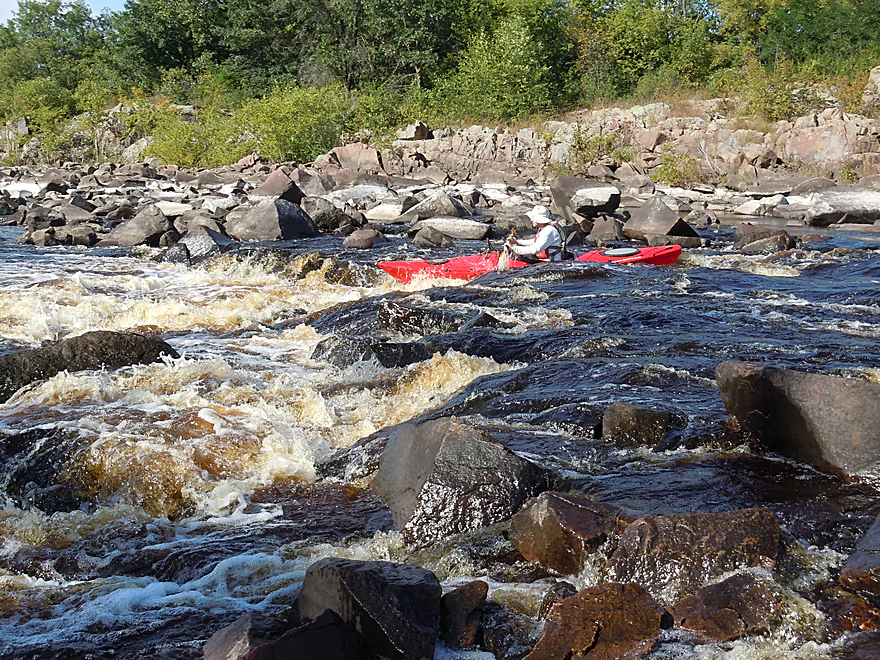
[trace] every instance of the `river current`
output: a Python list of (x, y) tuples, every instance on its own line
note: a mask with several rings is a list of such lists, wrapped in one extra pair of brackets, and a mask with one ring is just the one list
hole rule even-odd
[[(0, 407), (0, 436), (32, 433), (28, 465), (0, 466), (0, 658), (197, 658), (207, 637), (245, 612), (283, 614), (311, 562), (330, 556), (418, 563), (435, 572), (447, 588), (478, 577), (490, 583), (490, 599), (534, 617), (549, 582), (500, 565), (478, 534), (427, 549), (408, 549), (368, 486), (355, 479), (320, 479), (320, 465), (336, 452), (375, 432), (439, 408), (487, 426), (514, 451), (567, 477), (570, 488), (638, 514), (699, 513), (766, 505), (783, 524), (786, 553), (770, 580), (784, 604), (780, 623), (770, 633), (723, 644), (700, 644), (682, 633), (667, 632), (651, 658), (835, 658), (851, 633), (833, 623), (828, 603), (844, 560), (880, 511), (876, 474), (845, 482), (752, 446), (726, 425), (726, 414), (713, 379), (719, 361), (740, 360), (880, 381), (880, 247), (873, 237), (845, 233), (805, 236), (798, 249), (771, 257), (742, 255), (734, 249), (731, 226), (702, 230), (713, 246), (686, 251), (677, 266), (549, 265), (484, 276), (468, 284), (425, 281), (404, 286), (374, 268), (376, 259), (424, 255), (402, 238), (368, 252), (344, 252), (334, 237), (258, 246), (216, 258), (194, 269), (160, 262), (158, 249), (39, 248), (18, 244), (19, 228), (0, 228), (0, 353), (29, 348), (98, 328), (161, 335), (182, 357), (113, 371), (65, 373), (25, 388)], [(679, 411), (687, 420), (687, 428), (661, 448), (618, 448), (589, 437), (579, 421), (617, 401)], [(334, 334), (429, 340), (437, 350), (430, 360), (393, 370), (368, 360), (343, 369), (310, 357), (319, 340)], [(383, 324), (381, 310), (388, 301), (463, 317), (486, 311), (502, 324), (455, 330)], [(13, 470), (46, 485), (68, 487), (77, 493), (77, 507), (43, 510), (12, 484)], [(593, 565), (566, 579), (583, 588), (601, 579)], [(438, 657), (492, 658), (485, 653), (438, 650)], [(470, 254), (482, 246), (463, 242), (445, 254)], [(525, 369), (533, 373), (523, 388), (514, 377)]]

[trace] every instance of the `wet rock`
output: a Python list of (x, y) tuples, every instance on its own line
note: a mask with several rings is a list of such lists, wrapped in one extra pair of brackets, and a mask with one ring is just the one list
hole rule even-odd
[(159, 361), (163, 355), (175, 358), (179, 357), (175, 350), (164, 341), (136, 334), (105, 331), (93, 331), (60, 342), (48, 347), (21, 351), (0, 356), (0, 402), (5, 402), (19, 389), (33, 382), (50, 378), (63, 371), (73, 372), (85, 370), (106, 368), (113, 369), (135, 364), (147, 364)]
[(424, 545), (460, 532), (475, 530), (510, 518), (528, 498), (546, 489), (545, 476), (539, 467), (517, 456), (488, 434), (454, 417), (446, 417), (418, 424), (408, 423), (396, 427), (383, 454), (380, 467), (371, 485), (392, 512), (396, 525), (408, 542)]
[(244, 614), (233, 623), (219, 630), (210, 637), (203, 647), (204, 660), (240, 660), (269, 640), (274, 633), (283, 631), (276, 631), (278, 625), (264, 617), (254, 614)]
[(687, 596), (672, 606), (670, 610), (676, 627), (697, 632), (709, 639), (722, 642), (733, 640), (747, 634), (758, 634), (767, 630), (769, 622), (779, 609), (779, 602), (763, 582), (750, 573), (739, 573), (719, 583), (702, 588), (697, 594)]
[(485, 605), (488, 592), (488, 584), (481, 580), (475, 580), (459, 587), (443, 595), (440, 604), (440, 624), (441, 636), (446, 646), (450, 648), (472, 648), (480, 642), (479, 635), (483, 609)]
[(687, 236), (670, 236), (664, 235), (646, 234), (644, 237), (645, 242), (651, 247), (655, 247), (669, 245), (678, 245), (683, 248), (688, 249), (694, 249), (706, 246), (708, 243), (707, 239)]
[(403, 335), (418, 335), (422, 336), (455, 332), (461, 329), (470, 319), (466, 316), (435, 308), (409, 305), (390, 301), (382, 301), (377, 313), (378, 324), (381, 329), (391, 331)]
[(579, 572), (586, 557), (594, 552), (611, 536), (618, 536), (626, 524), (620, 518), (621, 513), (619, 508), (578, 496), (555, 492), (546, 492), (532, 499), (511, 519), (509, 537), (512, 543), (528, 561), (534, 561), (565, 575), (575, 574)]
[(764, 227), (754, 225), (750, 223), (742, 223), (735, 227), (736, 247), (739, 249), (750, 243), (770, 237), (774, 235), (775, 231)]
[(699, 238), (699, 234), (673, 210), (669, 208), (660, 196), (655, 196), (638, 208), (633, 210), (631, 217), (624, 225), (623, 230), (628, 237), (644, 241), (646, 234), (672, 236), (695, 237)]
[(331, 264), (324, 272), (324, 279), (329, 284), (340, 284), (345, 286), (358, 287), (374, 286), (383, 280), (382, 272), (374, 267), (363, 264), (359, 264), (344, 260)]
[(408, 234), (414, 236), (423, 230), (429, 228), (455, 239), (466, 240), (482, 240), (488, 237), (492, 230), (492, 226), (483, 222), (462, 218), (435, 217), (415, 222), (408, 230)]
[(550, 192), (556, 207), (563, 216), (567, 224), (575, 223), (574, 213), (586, 218), (591, 218), (599, 214), (611, 214), (619, 207), (621, 197), (619, 189), (613, 185), (592, 179), (580, 177), (563, 176), (555, 178), (550, 187)]
[(623, 223), (618, 219), (606, 216), (601, 216), (596, 219), (588, 236), (588, 239), (605, 242), (626, 240), (626, 236), (623, 231)]
[(308, 623), (286, 633), (278, 639), (260, 646), (243, 656), (229, 654), (208, 657), (206, 646), (205, 660), (288, 660), (368, 660), (371, 656), (355, 627), (356, 622), (346, 622), (335, 612), (328, 609)]
[(184, 263), (188, 265), (195, 265), (231, 249), (236, 243), (220, 233), (204, 225), (195, 224), (191, 226), (185, 235), (164, 255), (164, 260), (173, 263)]
[(827, 640), (837, 639), (847, 632), (857, 632), (863, 630), (880, 630), (880, 609), (869, 604), (861, 597), (838, 587), (833, 587), (823, 591), (817, 605), (826, 617), (826, 621), (823, 632), (822, 639)]
[(249, 197), (267, 197), (283, 199), (294, 204), (298, 205), (302, 203), (305, 194), (293, 180), (280, 167), (270, 174), (264, 182), (249, 193)]
[(794, 239), (785, 231), (779, 231), (767, 237), (748, 243), (740, 248), (744, 254), (770, 254), (790, 249), (794, 247), (795, 243)]
[(664, 609), (654, 602), (644, 588), (637, 584), (606, 584), (585, 589), (556, 605), (549, 613), (542, 636), (531, 653), (526, 656), (526, 660), (563, 660), (567, 658), (582, 657), (599, 660), (615, 660), (641, 657), (653, 648), (657, 642), (661, 627), (668, 626), (668, 616)]
[(488, 601), (483, 611), (482, 624), (482, 648), (486, 651), (493, 654), (498, 660), (520, 660), (529, 654), (534, 644), (534, 622), (532, 618), (511, 609), (506, 608), (494, 601)]
[(268, 198), (253, 206), (241, 206), (230, 212), (225, 219), (224, 229), (229, 236), (240, 241), (271, 240), (290, 240), (295, 238), (312, 237), (317, 236), (319, 232), (313, 220), (297, 205), (286, 200)]
[(97, 244), (99, 239), (94, 227), (87, 225), (78, 225), (70, 227), (61, 227), (54, 230), (54, 237), (58, 244), (91, 247)]
[(759, 566), (772, 571), (779, 553), (780, 529), (778, 519), (766, 508), (754, 508), (721, 513), (650, 516), (631, 522), (622, 534), (617, 548), (606, 565), (606, 574), (611, 581), (636, 582), (644, 586), (660, 603), (671, 604), (687, 594), (695, 593), (708, 582), (732, 570)]
[(360, 337), (343, 337), (335, 336), (323, 340), (317, 344), (312, 354), (312, 359), (328, 362), (340, 368), (345, 368), (357, 362), (369, 360), (375, 358), (384, 368), (397, 368), (432, 358), (433, 351), (427, 345), (419, 343), (394, 343)]
[(736, 362), (723, 362), (716, 368), (716, 381), (727, 411), (744, 431), (752, 433), (769, 449), (831, 472), (852, 474), (873, 468), (880, 457), (880, 384), (865, 381)]
[(848, 639), (842, 650), (843, 657), (854, 660), (878, 660), (880, 657), (880, 632), (876, 631), (867, 631), (858, 634)]
[(840, 574), (839, 580), (842, 585), (850, 589), (871, 594), (875, 596), (880, 596), (880, 517), (878, 517), (859, 542), (854, 553), (850, 556)]
[(384, 243), (388, 241), (383, 234), (374, 229), (360, 229), (347, 236), (343, 242), (343, 248), (358, 249), (369, 249), (380, 243)]
[(564, 600), (576, 595), (578, 590), (575, 586), (568, 582), (564, 581), (559, 581), (552, 585), (543, 596), (539, 613), (539, 619), (546, 619), (553, 607)]
[(295, 606), (301, 618), (315, 620), (328, 609), (338, 614), (344, 622), (356, 628), (370, 653), (395, 660), (417, 660), (423, 658), (433, 659), (435, 642), (439, 629), (439, 614), (442, 589), (433, 573), (417, 566), (373, 561), (359, 561), (336, 558), (328, 558), (311, 565), (307, 570), (301, 591), (296, 600)]
[(656, 445), (662, 441), (673, 428), (682, 424), (682, 420), (668, 411), (648, 409), (621, 402), (617, 402), (611, 405), (604, 413), (602, 423), (602, 439), (618, 446)]
[(158, 246), (160, 237), (173, 227), (170, 221), (156, 205), (146, 207), (133, 217), (124, 221), (116, 227), (99, 242), (98, 246), (125, 246), (148, 245), (154, 247)]
[(417, 232), (413, 239), (413, 243), (421, 247), (431, 248), (434, 247), (452, 247), (453, 241), (450, 237), (438, 230), (431, 227), (424, 227)]

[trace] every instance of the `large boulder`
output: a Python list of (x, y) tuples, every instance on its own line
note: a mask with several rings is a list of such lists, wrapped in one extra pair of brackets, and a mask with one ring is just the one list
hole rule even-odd
[(864, 188), (862, 189), (840, 190), (839, 189), (825, 190), (811, 194), (804, 200), (798, 200), (810, 206), (805, 215), (806, 223), (811, 226), (826, 226), (846, 220), (852, 222), (871, 223), (880, 218), (880, 191)]
[(620, 190), (612, 184), (582, 177), (562, 176), (555, 179), (550, 186), (550, 192), (557, 209), (564, 217), (566, 224), (575, 224), (574, 213), (587, 218), (593, 217), (599, 214), (611, 214), (619, 207), (621, 197)]
[(623, 231), (623, 223), (614, 217), (602, 216), (596, 219), (588, 235), (588, 239), (601, 242), (618, 241), (626, 240), (626, 236)]
[(239, 660), (246, 657), (253, 657), (248, 655), (263, 645), (277, 633), (277, 624), (265, 617), (255, 614), (248, 613), (243, 615), (231, 624), (219, 630), (210, 637), (203, 647), (203, 655), (205, 660)]
[(146, 207), (136, 215), (118, 225), (97, 244), (101, 246), (134, 246), (144, 244), (157, 247), (161, 236), (173, 228), (172, 224), (159, 207), (152, 205)]
[(586, 557), (594, 552), (610, 537), (617, 537), (625, 526), (618, 508), (583, 497), (554, 492), (545, 492), (532, 499), (511, 519), (509, 537), (513, 544), (527, 560), (537, 562), (564, 575), (579, 573)]
[(848, 559), (840, 574), (839, 581), (847, 588), (880, 596), (880, 517), (878, 517), (858, 544), (855, 551)]
[(443, 192), (436, 192), (410, 208), (402, 215), (393, 222), (412, 222), (432, 218), (463, 218), (473, 215), (472, 210), (459, 200)]
[(539, 467), (519, 457), (487, 433), (453, 417), (445, 417), (419, 424), (407, 423), (399, 425), (393, 432), (383, 453), (380, 467), (372, 482), (373, 488), (392, 512), (396, 527), (402, 531), (407, 542), (428, 544), (454, 534), (478, 529), (511, 518), (527, 499), (546, 489), (545, 475)]
[(671, 604), (688, 594), (695, 593), (707, 583), (730, 571), (742, 568), (759, 566), (769, 570), (774, 567), (780, 547), (780, 529), (778, 519), (767, 509), (755, 508), (711, 514), (682, 514), (644, 517), (629, 524), (621, 536), (618, 546), (606, 565), (606, 574), (610, 580), (618, 582), (636, 582), (644, 586), (659, 603)]
[(766, 631), (770, 621), (779, 609), (780, 604), (765, 583), (753, 574), (748, 572), (737, 574), (721, 582), (704, 587), (697, 594), (687, 596), (669, 608), (676, 627), (696, 632), (713, 641), (730, 641), (747, 634), (754, 634)]
[(105, 368), (113, 369), (134, 364), (147, 364), (161, 360), (162, 356), (179, 357), (175, 350), (164, 341), (137, 334), (106, 331), (93, 331), (60, 342), (48, 347), (21, 351), (0, 356), (0, 402), (5, 402), (19, 389), (33, 382), (50, 378), (63, 371), (71, 372)]
[(165, 253), (164, 260), (173, 263), (183, 263), (189, 265), (195, 265), (231, 249), (236, 243), (221, 233), (201, 224), (191, 225), (185, 235)]
[(270, 198), (262, 201), (255, 206), (244, 206), (236, 208), (227, 215), (224, 226), (226, 233), (233, 238), (240, 241), (275, 240), (290, 240), (296, 238), (313, 237), (318, 235), (318, 229), (313, 220), (296, 204), (280, 198)]
[(440, 218), (431, 218), (417, 221), (408, 230), (409, 235), (415, 236), (425, 229), (432, 229), (454, 239), (469, 240), (482, 240), (488, 237), (492, 230), (492, 226), (482, 222), (463, 218), (444, 217)]
[(227, 655), (209, 654), (205, 647), (205, 660), (367, 660), (371, 657), (354, 625), (345, 621), (332, 610), (327, 610), (312, 621), (286, 633), (277, 639), (257, 647), (245, 655), (237, 655), (238, 648), (233, 647)]
[(283, 199), (294, 204), (301, 204), (305, 194), (289, 176), (280, 167), (270, 174), (264, 182), (249, 193), (249, 197), (266, 197)]
[(723, 362), (716, 369), (716, 382), (728, 412), (743, 430), (755, 435), (768, 449), (834, 473), (854, 474), (872, 469), (880, 459), (880, 384), (867, 381), (762, 366), (748, 363)]
[(439, 631), (441, 587), (434, 573), (417, 566), (376, 561), (360, 561), (329, 557), (311, 565), (307, 570), (301, 590), (296, 599), (295, 608), (301, 618), (315, 620), (327, 610), (335, 612), (343, 621), (356, 629), (370, 653), (394, 660), (417, 660), (433, 658), (435, 643)]
[(379, 152), (375, 148), (360, 142), (355, 142), (346, 145), (334, 148), (331, 152), (343, 169), (371, 174), (378, 174), (384, 172)]
[(641, 658), (654, 647), (658, 640), (661, 628), (668, 627), (669, 617), (665, 610), (653, 601), (644, 588), (637, 584), (605, 584), (585, 589), (555, 605), (548, 615), (542, 636), (531, 653), (524, 660), (558, 660), (587, 657), (591, 660), (611, 660)]
[(630, 218), (624, 225), (623, 230), (626, 235), (633, 239), (644, 240), (646, 235), (657, 235), (695, 237), (699, 237), (699, 234), (658, 196), (654, 196), (640, 207), (634, 210)]

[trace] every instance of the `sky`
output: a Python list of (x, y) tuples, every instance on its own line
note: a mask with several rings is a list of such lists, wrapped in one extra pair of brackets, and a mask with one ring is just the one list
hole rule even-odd
[[(99, 14), (103, 9), (120, 10), (124, 8), (124, 0), (86, 0), (86, 2), (91, 8), (93, 14)], [(18, 5), (18, 0), (0, 0), (0, 24), (5, 24), (12, 16)]]

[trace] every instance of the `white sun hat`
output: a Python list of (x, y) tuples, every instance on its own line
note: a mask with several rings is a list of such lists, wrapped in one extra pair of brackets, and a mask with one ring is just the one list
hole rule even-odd
[(539, 224), (547, 224), (552, 222), (551, 214), (547, 208), (543, 206), (534, 206), (532, 210), (526, 213), (527, 217)]

